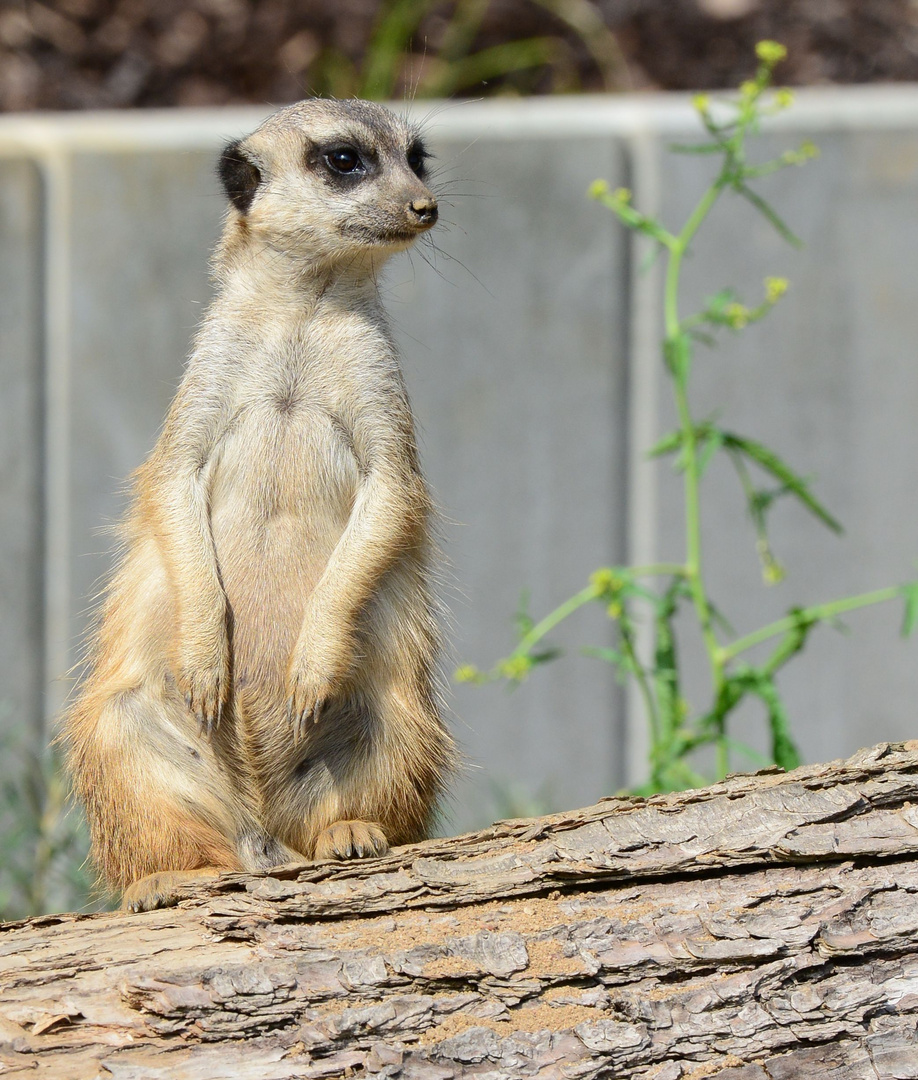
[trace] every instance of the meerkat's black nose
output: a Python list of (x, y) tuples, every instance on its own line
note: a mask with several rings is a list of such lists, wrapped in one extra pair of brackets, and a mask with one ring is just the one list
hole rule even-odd
[(438, 207), (436, 199), (432, 197), (426, 197), (413, 200), (409, 203), (409, 212), (419, 225), (428, 226), (435, 224), (438, 218)]

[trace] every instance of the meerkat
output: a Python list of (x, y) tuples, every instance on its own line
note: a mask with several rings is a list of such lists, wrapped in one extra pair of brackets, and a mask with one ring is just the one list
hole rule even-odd
[(434, 682), (440, 637), (431, 587), (431, 499), (419, 468), (413, 418), (377, 286), (382, 265), (437, 223), (437, 202), (426, 182), (428, 153), (417, 131), (384, 108), (368, 102), (313, 99), (283, 109), (224, 151), (218, 169), (230, 205), (213, 263), (216, 291), (154, 450), (136, 474), (120, 563), (107, 589), (83, 684), (64, 721), (63, 736), (76, 795), (86, 808), (95, 863), (126, 909), (137, 911), (173, 903), (179, 884), (220, 871), (259, 871), (292, 860), (371, 856), (426, 836), (454, 759), (454, 746), (440, 716)]

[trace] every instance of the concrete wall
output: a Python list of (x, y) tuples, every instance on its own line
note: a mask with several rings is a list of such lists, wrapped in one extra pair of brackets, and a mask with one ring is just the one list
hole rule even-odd
[[(658, 274), (641, 270), (642, 251), (584, 191), (597, 176), (634, 189), (636, 202), (678, 224), (705, 182), (709, 159), (667, 155), (665, 144), (694, 130), (692, 110), (680, 96), (618, 99), (579, 98), (451, 106), (428, 120), (445, 211), (433, 243), (392, 265), (386, 289), (419, 422), (424, 466), (443, 509), (454, 659), (486, 665), (513, 646), (512, 616), (525, 589), (536, 614), (561, 601), (603, 562), (681, 557), (678, 490), (667, 466), (643, 461), (642, 452), (672, 420), (658, 354)], [(0, 118), (0, 605), (0, 728), (41, 731), (60, 705), (96, 584), (111, 560), (113, 524), (124, 508), (124, 480), (151, 447), (209, 292), (205, 263), (223, 212), (212, 164), (222, 142), (254, 127), (261, 113), (249, 110)], [(697, 359), (696, 409), (701, 416), (723, 406), (723, 423), (768, 442), (817, 483), (817, 491), (848, 528), (840, 541), (789, 504), (775, 510), (773, 539), (790, 577), (774, 590), (763, 587), (735, 478), (716, 467), (705, 482), (706, 544), (713, 591), (739, 631), (750, 629), (784, 609), (906, 579), (918, 557), (918, 499), (912, 497), (918, 452), (918, 364), (918, 88), (806, 92), (759, 152), (807, 135), (823, 148), (818, 162), (772, 177), (765, 188), (807, 244), (802, 254), (787, 247), (738, 200), (727, 200), (692, 258), (685, 309), (729, 282), (753, 301), (769, 273), (790, 277), (792, 290), (768, 321)], [(642, 775), (642, 725), (607, 669), (577, 649), (609, 640), (609, 626), (592, 611), (557, 636), (572, 653), (511, 694), (499, 687), (457, 687), (452, 698), (455, 728), (470, 761), (454, 805), (453, 826), (482, 823), (516, 797), (559, 807), (586, 803)], [(895, 640), (900, 611), (888, 607), (850, 617), (848, 636), (822, 630), (783, 682), (803, 750), (810, 759), (838, 756), (873, 741), (915, 736), (916, 646)], [(701, 662), (689, 690), (699, 706), (705, 698)], [(762, 745), (755, 714), (747, 716), (742, 736)]]

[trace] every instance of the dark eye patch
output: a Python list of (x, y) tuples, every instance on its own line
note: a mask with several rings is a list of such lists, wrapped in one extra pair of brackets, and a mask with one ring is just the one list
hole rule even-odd
[(417, 176), (422, 177), (426, 174), (426, 162), (431, 156), (422, 142), (417, 139), (408, 149), (406, 157), (408, 165)]

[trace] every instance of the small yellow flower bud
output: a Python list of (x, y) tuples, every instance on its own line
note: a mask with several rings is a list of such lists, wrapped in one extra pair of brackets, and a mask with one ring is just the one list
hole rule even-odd
[(771, 67), (775, 65), (786, 57), (787, 53), (786, 47), (777, 42), (769, 40), (764, 40), (757, 43), (755, 49), (756, 55), (762, 62)]
[(454, 677), (457, 682), (466, 683), (476, 682), (481, 678), (481, 674), (475, 666), (471, 665), (461, 665), (454, 673)]
[(779, 584), (785, 577), (785, 572), (782, 566), (776, 562), (772, 560), (763, 567), (763, 579), (765, 584), (769, 586)]
[(706, 94), (696, 94), (692, 99), (692, 105), (700, 114), (704, 114), (708, 112), (710, 105), (710, 97)]
[(767, 277), (765, 281), (766, 298), (769, 303), (773, 304), (785, 294), (789, 286), (787, 279), (774, 277)]
[(774, 97), (775, 105), (780, 109), (784, 109), (788, 108), (794, 103), (795, 97), (793, 92), (787, 88), (780, 88), (775, 93)]
[(729, 325), (735, 329), (742, 329), (749, 323), (749, 309), (744, 305), (740, 303), (732, 303), (725, 308), (724, 315)]
[(589, 197), (596, 199), (600, 198), (608, 193), (610, 189), (608, 182), (603, 179), (596, 179), (590, 186), (588, 190)]
[(622, 588), (623, 582), (620, 576), (616, 574), (609, 568), (600, 568), (591, 575), (590, 580), (590, 584), (602, 595), (606, 595), (615, 594)]
[(612, 194), (612, 198), (619, 203), (625, 204), (629, 203), (632, 197), (632, 193), (629, 188), (619, 187)]
[(818, 157), (820, 152), (818, 147), (811, 140), (805, 140), (800, 146), (798, 152), (803, 158), (810, 159)]
[(621, 603), (614, 601), (607, 606), (607, 614), (611, 619), (616, 620), (621, 617), (623, 610)]
[(503, 661), (499, 666), (500, 674), (506, 678), (516, 681), (522, 681), (528, 674), (533, 665), (533, 661), (526, 655), (518, 654), (510, 657)]
[(751, 80), (747, 80), (740, 84), (739, 90), (742, 97), (746, 99), (751, 99), (756, 97), (760, 91), (761, 88), (757, 82)]

